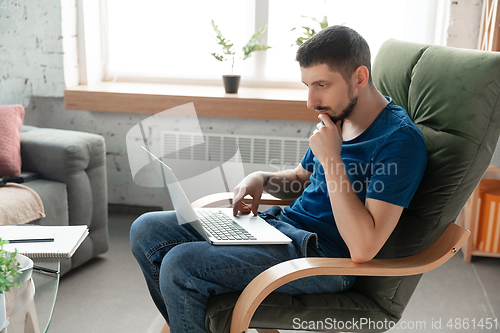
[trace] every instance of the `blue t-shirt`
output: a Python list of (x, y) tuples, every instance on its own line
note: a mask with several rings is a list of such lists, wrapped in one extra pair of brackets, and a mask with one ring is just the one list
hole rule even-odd
[[(372, 123), (364, 132), (354, 139), (349, 141), (343, 141), (341, 153), (342, 160), (352, 185), (352, 189), (364, 204), (366, 198), (372, 198), (404, 207), (408, 206), (419, 184), (425, 169), (427, 160), (427, 153), (423, 135), (407, 114), (404, 109), (393, 104), (391, 97), (385, 97), (390, 101)], [(334, 218), (325, 178), (325, 174), (322, 166), (309, 148), (301, 162), (302, 167), (312, 173), (310, 177), (311, 183), (303, 192), (301, 196), (285, 209), (280, 218), (300, 228), (317, 234), (320, 247), (328, 257), (350, 257), (349, 251), (338, 230)]]

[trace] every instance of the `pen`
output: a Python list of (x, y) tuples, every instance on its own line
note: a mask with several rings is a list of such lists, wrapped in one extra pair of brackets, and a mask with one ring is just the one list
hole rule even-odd
[(9, 243), (29, 243), (48, 242), (54, 242), (54, 238), (43, 238), (39, 239), (18, 239), (8, 240)]
[(56, 275), (60, 273), (56, 270), (55, 270), (48, 268), (42, 267), (35, 265), (34, 264), (33, 269), (41, 272), (44, 273), (56, 274)]

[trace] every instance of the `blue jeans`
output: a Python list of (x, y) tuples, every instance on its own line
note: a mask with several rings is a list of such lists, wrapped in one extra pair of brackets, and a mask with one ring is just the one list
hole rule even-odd
[[(132, 251), (142, 270), (153, 300), (170, 327), (172, 333), (183, 332), (206, 332), (205, 317), (208, 299), (212, 295), (242, 291), (251, 280), (269, 267), (288, 260), (310, 256), (325, 256), (317, 244), (315, 234), (298, 229), (267, 214), (263, 215), (266, 220), (293, 240), (292, 244), (282, 245), (261, 245), (215, 246), (208, 243), (188, 224), (178, 225), (175, 211), (147, 213), (139, 217), (131, 226), (130, 237)], [(308, 294), (335, 293), (348, 289), (354, 281), (354, 276), (314, 276), (297, 280), (280, 287), (275, 291), (292, 295)]]

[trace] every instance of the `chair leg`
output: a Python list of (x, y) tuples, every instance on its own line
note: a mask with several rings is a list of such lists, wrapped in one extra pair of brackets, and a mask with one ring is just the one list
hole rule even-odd
[(159, 333), (170, 333), (170, 330), (168, 324), (165, 324), (161, 332)]

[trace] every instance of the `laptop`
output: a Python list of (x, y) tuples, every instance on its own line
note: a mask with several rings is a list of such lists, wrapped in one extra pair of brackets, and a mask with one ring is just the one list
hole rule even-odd
[(185, 193), (177, 179), (172, 169), (144, 147), (140, 146), (146, 153), (153, 169), (161, 182), (175, 209), (179, 224), (189, 223), (198, 233), (210, 243), (214, 245), (246, 245), (269, 244), (287, 244), (292, 242), (292, 240), (258, 216), (253, 216), (253, 214), (238, 214), (235, 218), (232, 208), (193, 208), (190, 203)]

